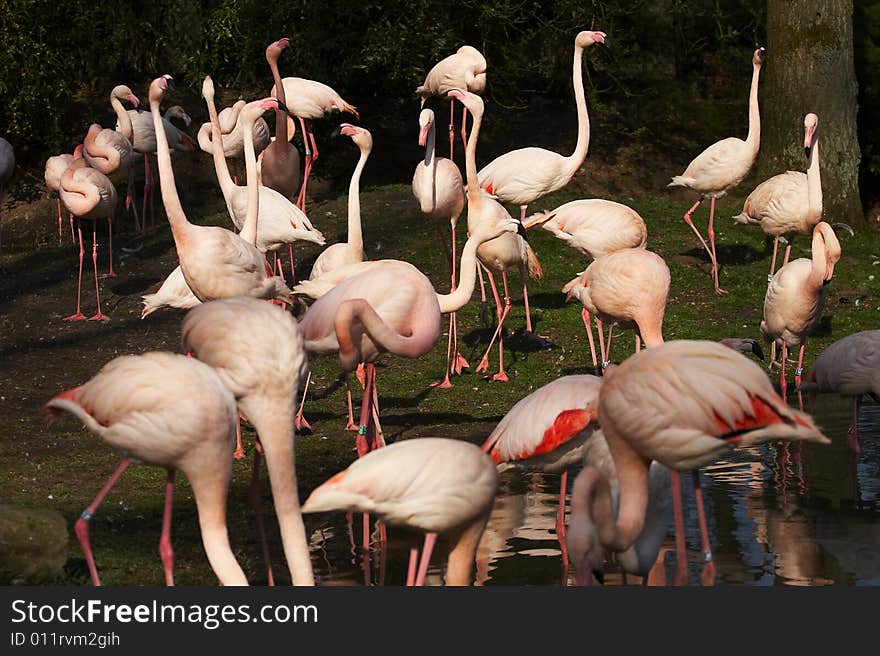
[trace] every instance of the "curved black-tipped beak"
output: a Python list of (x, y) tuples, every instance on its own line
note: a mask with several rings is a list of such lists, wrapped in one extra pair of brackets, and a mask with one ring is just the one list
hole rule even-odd
[(276, 99), (277, 100), (278, 108), (289, 115), (291, 114), (290, 110), (281, 101)]
[(761, 48), (761, 50), (759, 56), (762, 62), (766, 61), (767, 57), (767, 52), (766, 48)]
[(604, 585), (605, 580), (604, 573), (602, 570), (593, 570), (593, 575), (596, 580), (600, 585)]
[(805, 147), (804, 150), (807, 161), (809, 162), (811, 155), (812, 148), (810, 147)]
[(752, 342), (752, 351), (756, 357), (763, 361), (766, 360), (762, 349), (759, 343), (754, 339)]
[(166, 77), (166, 80), (167, 88), (172, 90), (176, 89), (176, 84), (174, 78), (169, 76), (170, 77)]
[(529, 238), (526, 230), (522, 223), (517, 219), (517, 233), (527, 241), (529, 240)]

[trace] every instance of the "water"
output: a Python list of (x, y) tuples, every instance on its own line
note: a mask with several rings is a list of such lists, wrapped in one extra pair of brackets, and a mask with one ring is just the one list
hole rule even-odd
[[(772, 444), (736, 451), (729, 457), (703, 469), (701, 477), (719, 585), (880, 585), (880, 405), (869, 401), (862, 404), (859, 426), (862, 453), (856, 461), (847, 451), (846, 436), (851, 416), (851, 401), (825, 394), (808, 409), (833, 443), (829, 446)], [(501, 487), (476, 557), (476, 585), (560, 585), (574, 580), (563, 573), (555, 526), (560, 476), (509, 471), (501, 476)], [(410, 545), (419, 537), (389, 526), (387, 551), (378, 553), (379, 535), (372, 522), (370, 560), (363, 557), (361, 516), (355, 515), (350, 529), (344, 516), (326, 516), (326, 522), (311, 537), (316, 578), (321, 585), (403, 585)], [(699, 584), (700, 540), (689, 476), (684, 477), (690, 584)], [(675, 565), (672, 518), (657, 570), (671, 583)], [(446, 551), (441, 546), (435, 553), (426, 583), (441, 585)], [(606, 565), (606, 584), (623, 584), (623, 578), (614, 561)]]

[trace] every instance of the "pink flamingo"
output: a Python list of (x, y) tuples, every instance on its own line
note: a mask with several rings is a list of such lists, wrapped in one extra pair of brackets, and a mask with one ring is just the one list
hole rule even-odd
[[(451, 274), (451, 289), (454, 290), (456, 285), (456, 261), (457, 257), (456, 228), (457, 221), (464, 207), (465, 196), (460, 170), (451, 159), (435, 156), (435, 135), (434, 112), (429, 109), (423, 109), (419, 118), (420, 131), (419, 136), (419, 145), (425, 147), (425, 157), (415, 168), (412, 184), (413, 194), (419, 203), (422, 213), (434, 220), (450, 262)], [(447, 361), (444, 378), (439, 384), (440, 389), (452, 387), (449, 376), (452, 371), (460, 375), (462, 369), (470, 366), (458, 350), (456, 313), (450, 315), (449, 333), (447, 351)], [(444, 219), (449, 219), (451, 227), (452, 252), (450, 256), (438, 222)]]
[(446, 586), (464, 586), (472, 584), (476, 550), (490, 513), (498, 486), (498, 475), (492, 461), (474, 445), (464, 441), (441, 438), (421, 438), (396, 443), (365, 455), (315, 489), (303, 505), (302, 513), (349, 511), (376, 513), (388, 524), (405, 526), (426, 533), (420, 561), (416, 546), (411, 549), (406, 585), (423, 586), (437, 534), (449, 536), (450, 546), (446, 570)]
[[(202, 304), (189, 312), (182, 324), (182, 346), (195, 357), (213, 367), (235, 396), (239, 409), (255, 427), (265, 457), (286, 558), (295, 585), (315, 585), (305, 532), (300, 512), (295, 471), (293, 419), (299, 385), (308, 365), (301, 332), (297, 323), (290, 314), (271, 304), (247, 297), (235, 297)], [(254, 452), (254, 474), (251, 497), (255, 501), (260, 500), (256, 486), (259, 464), (259, 451)], [(262, 514), (258, 504), (257, 510), (267, 565), (268, 555), (262, 524)]]
[[(260, 251), (278, 251), (287, 247), (291, 255), (290, 265), (292, 280), (294, 273), (291, 245), (296, 241), (308, 241), (322, 246), (325, 242), (323, 235), (313, 227), (306, 214), (281, 193), (269, 187), (255, 183), (259, 196), (258, 211), (259, 218), (255, 244)], [(216, 174), (229, 213), (236, 228), (243, 231), (249, 210), (249, 187), (237, 185), (231, 176), (223, 152), (219, 148), (212, 151)], [(254, 130), (243, 132), (251, 122), (243, 109), (239, 115), (244, 144), (243, 148), (246, 167), (250, 175), (257, 179), (256, 149), (253, 138)], [(209, 75), (203, 81), (202, 91), (211, 118), (213, 142), (225, 143), (219, 118), (214, 103), (214, 85)]]
[(531, 147), (514, 150), (500, 156), (481, 169), (478, 174), (479, 186), (502, 201), (518, 204), (521, 209), (520, 219), (524, 222), (527, 205), (547, 194), (560, 189), (568, 183), (583, 163), (588, 151), (590, 135), (590, 128), (582, 77), (582, 62), (584, 49), (595, 43), (606, 45), (606, 36), (604, 32), (594, 31), (582, 31), (575, 38), (573, 66), (573, 80), (578, 118), (578, 134), (575, 149), (569, 157), (543, 148)]
[(142, 296), (143, 307), (141, 316), (142, 320), (157, 310), (165, 308), (190, 309), (202, 303), (193, 293), (186, 282), (181, 268), (179, 264), (165, 280), (156, 292)]
[[(519, 269), (523, 284), (523, 292), (526, 311), (526, 331), (532, 333), (525, 273), (526, 269), (532, 278), (541, 277), (543, 273), (536, 255), (521, 234), (505, 234), (495, 240), (482, 244), (476, 252), (480, 262), (487, 271), (496, 305), (497, 327), (492, 339), (476, 370), (485, 372), (488, 368), (488, 355), (497, 337), (499, 341), (499, 370), (491, 380), (505, 382), (509, 380), (503, 364), (503, 344), (502, 327), (510, 308), (510, 299), (507, 282), (507, 271), (515, 267)], [(484, 222), (493, 223), (506, 219), (510, 216), (502, 205), (482, 191), (477, 182), (476, 159), (476, 147), (484, 110), (483, 100), (479, 95), (453, 88), (448, 95), (461, 101), (474, 119), (466, 150), (466, 168), (468, 211), (468, 229), (471, 234)], [(505, 301), (503, 311), (492, 271), (501, 273), (504, 285)]]
[[(428, 98), (435, 95), (442, 96), (452, 89), (462, 89), (479, 95), (485, 90), (487, 63), (484, 56), (475, 48), (465, 44), (453, 54), (438, 62), (428, 73), (423, 84), (416, 89), (416, 95), (420, 97), (422, 108)], [(449, 128), (450, 160), (453, 160), (454, 126), (454, 98), (450, 98), (450, 119)], [(461, 132), (462, 142), (466, 149), (467, 136), (466, 129), (467, 109), (463, 109)]]
[[(243, 100), (238, 100), (231, 107), (227, 107), (221, 110), (218, 115), (222, 137), (222, 149), (224, 157), (228, 159), (244, 159), (244, 137), (241, 126), (240, 113), (247, 103)], [(257, 154), (261, 155), (263, 150), (267, 147), (271, 140), (269, 128), (265, 120), (261, 117), (255, 121), (253, 132), (254, 147)], [(202, 124), (197, 134), (197, 140), (201, 150), (213, 156), (213, 147), (212, 124), (210, 120)], [(234, 185), (238, 182), (237, 175), (233, 177)]]
[[(157, 151), (162, 198), (171, 228), (185, 281), (197, 298), (202, 301), (241, 295), (286, 301), (290, 293), (282, 279), (272, 276), (264, 256), (254, 245), (258, 231), (258, 208), (259, 196), (254, 171), (250, 171), (248, 217), (240, 236), (218, 226), (198, 226), (188, 221), (181, 205), (176, 189), (168, 144), (159, 111), (159, 105), (172, 78), (166, 75), (154, 80), (150, 86), (149, 96), (157, 140)], [(251, 121), (263, 112), (274, 108), (279, 101), (267, 98), (250, 104), (243, 110), (246, 129), (251, 130)]]
[(782, 235), (789, 239), (782, 266), (788, 263), (794, 234), (811, 234), (816, 224), (821, 220), (823, 205), (819, 160), (818, 117), (811, 113), (804, 118), (804, 146), (808, 164), (806, 173), (791, 171), (774, 176), (758, 185), (746, 199), (742, 213), (734, 217), (737, 223), (759, 225), (766, 234), (774, 237), (774, 249), (768, 283), (774, 274), (779, 240)]
[(94, 271), (96, 293), (97, 313), (87, 319), (105, 321), (110, 318), (101, 311), (97, 266), (97, 248), (96, 225), (98, 219), (106, 219), (111, 222), (117, 203), (117, 193), (111, 181), (102, 173), (88, 166), (82, 155), (82, 145), (76, 147), (74, 158), (62, 176), (59, 191), (61, 201), (70, 213), (76, 217), (79, 242), (79, 268), (76, 312), (64, 320), (86, 320), (85, 315), (81, 311), (81, 290), (84, 250), (80, 220), (91, 220), (93, 227), (93, 241), (92, 256)]
[(644, 248), (647, 240), (647, 229), (643, 219), (635, 210), (623, 204), (603, 199), (582, 199), (566, 203), (553, 210), (533, 215), (523, 222), (526, 231), (538, 225), (590, 259), (596, 259), (613, 251), (625, 248)]
[(67, 411), (81, 420), (89, 430), (123, 454), (123, 460), (75, 525), (75, 533), (84, 553), (94, 586), (100, 584), (89, 537), (89, 522), (101, 503), (132, 460), (168, 469), (162, 529), (159, 548), (167, 585), (173, 585), (173, 553), (170, 536), (175, 469), (180, 469), (188, 479), (196, 500), (203, 545), (211, 566), (223, 586), (248, 584), (230, 548), (226, 523), (226, 500), (231, 473), (230, 452), (234, 433), (235, 399), (213, 368), (194, 359), (169, 353), (155, 352), (117, 358), (106, 364), (89, 382), (56, 395), (44, 407), (51, 421)]
[(367, 434), (372, 424), (375, 380), (374, 360), (384, 352), (411, 358), (419, 357), (432, 349), (439, 338), (441, 314), (458, 310), (467, 303), (474, 289), (476, 274), (476, 253), (479, 245), (504, 233), (514, 231), (521, 225), (507, 215), (493, 224), (482, 223), (473, 230), (462, 252), (462, 282), (451, 294), (437, 294), (427, 277), (411, 264), (397, 260), (386, 260), (350, 265), (362, 269), (358, 274), (345, 279), (313, 303), (300, 322), (303, 331), (307, 350), (316, 354), (337, 354), (341, 367), (346, 372), (354, 370), (359, 363), (365, 363), (365, 387), (358, 438), (358, 451), (362, 454), (372, 449), (372, 437)]
[[(322, 119), (328, 113), (347, 112), (359, 118), (356, 107), (345, 101), (334, 89), (320, 82), (296, 77), (287, 77), (282, 80), (284, 98), (289, 99), (288, 108), (291, 115), (297, 117), (300, 121), (305, 149), (305, 163), (304, 176), (297, 204), (305, 213), (306, 188), (313, 164), (318, 159), (318, 151), (311, 126), (313, 120)], [(269, 93), (278, 98), (277, 82)]]
[(640, 350), (640, 339), (644, 340), (647, 348), (663, 343), (662, 326), (670, 284), (670, 271), (662, 257), (643, 248), (629, 248), (612, 252), (597, 259), (578, 277), (566, 284), (562, 291), (567, 294), (567, 299), (576, 298), (583, 304), (582, 314), (589, 341), (593, 366), (597, 367), (596, 354), (590, 325), (590, 314), (595, 316), (600, 343), (600, 349), (603, 370), (610, 362), (613, 327), (609, 326), (608, 342), (606, 347), (602, 326), (603, 322), (636, 331), (636, 351)]
[[(275, 129), (275, 139), (268, 144), (261, 154), (261, 165), (260, 169), (262, 184), (277, 191), (287, 198), (292, 200), (300, 189), (300, 155), (298, 149), (290, 143), (295, 127), (293, 122), (284, 111), (278, 110), (276, 114)], [(265, 55), (273, 76), (275, 87), (278, 91), (277, 98), (283, 106), (288, 104), (278, 67), (278, 60), (282, 51), (290, 45), (289, 39), (285, 37), (268, 45)]]
[[(146, 230), (146, 202), (148, 193), (150, 197), (150, 214), (153, 227), (155, 227), (153, 201), (154, 181), (149, 162), (149, 153), (157, 153), (157, 138), (155, 124), (147, 112), (138, 110), (139, 101), (126, 85), (118, 85), (111, 92), (110, 100), (117, 117), (116, 129), (130, 142), (135, 152), (142, 153), (144, 157), (145, 185), (142, 211), (143, 223), (142, 228)], [(191, 151), (195, 148), (192, 139), (184, 132), (176, 127), (166, 117), (160, 117), (167, 141), (171, 149), (183, 151)], [(121, 99), (126, 99), (134, 105), (135, 109), (126, 111), (121, 103)]]
[(820, 321), (825, 304), (826, 293), (825, 286), (832, 279), (835, 265), (841, 257), (840, 245), (831, 226), (824, 222), (818, 222), (813, 230), (812, 259), (800, 258), (789, 262), (778, 270), (769, 283), (765, 297), (763, 314), (764, 318), (760, 325), (761, 334), (766, 342), (772, 342), (771, 353), (771, 368), (775, 362), (776, 346), (779, 342), (782, 348), (780, 382), (781, 393), (785, 398), (787, 389), (785, 375), (788, 347), (799, 347), (799, 356), (795, 376), (796, 386), (800, 387), (806, 336), (814, 330)]
[(815, 361), (812, 369), (807, 375), (804, 389), (812, 389), (821, 392), (836, 392), (845, 397), (853, 397), (853, 411), (851, 424), (848, 430), (848, 443), (851, 450), (858, 454), (860, 450), (858, 435), (858, 418), (862, 396), (871, 395), (875, 401), (880, 402), (880, 330), (868, 330), (846, 336), (829, 345)]
[[(61, 177), (73, 160), (73, 155), (65, 153), (48, 158), (45, 166), (44, 175), (45, 182), (50, 192), (57, 195), (58, 230), (59, 238), (59, 246), (62, 242), (62, 214), (60, 194)], [(72, 214), (68, 213), (70, 223), (71, 237), (74, 244), (76, 243), (76, 237), (74, 232), (73, 219)]]
[[(682, 175), (673, 177), (668, 187), (686, 187), (700, 193), (700, 198), (682, 217), (696, 235), (710, 256), (716, 294), (727, 293), (718, 284), (718, 266), (715, 245), (714, 218), (715, 200), (740, 183), (749, 172), (758, 153), (760, 142), (760, 118), (758, 100), (758, 83), (761, 67), (766, 57), (766, 50), (762, 46), (753, 53), (753, 73), (751, 82), (749, 102), (749, 129), (746, 141), (733, 137), (716, 142), (707, 148), (690, 163)], [(693, 223), (692, 214), (706, 198), (710, 198), (710, 214), (708, 231), (711, 249)]]
[[(619, 513), (613, 507), (608, 477), (594, 467), (586, 467), (577, 478), (573, 494), (586, 499), (587, 514), (580, 519), (593, 526), (602, 544), (617, 552), (625, 551), (642, 531), (648, 499), (648, 464), (653, 459), (676, 471), (691, 471), (698, 482), (698, 469), (738, 447), (747, 447), (773, 440), (830, 443), (807, 415), (790, 408), (776, 392), (758, 365), (724, 345), (710, 341), (672, 341), (638, 353), (607, 373), (599, 394), (599, 421), (608, 444), (620, 485)], [(678, 583), (688, 582), (680, 489), (673, 491), (673, 505), (677, 531)], [(715, 579), (704, 513), (699, 499), (697, 505), (706, 563), (702, 577), (704, 584)], [(601, 567), (601, 563), (588, 563), (579, 573), (579, 583), (589, 583), (582, 573)]]

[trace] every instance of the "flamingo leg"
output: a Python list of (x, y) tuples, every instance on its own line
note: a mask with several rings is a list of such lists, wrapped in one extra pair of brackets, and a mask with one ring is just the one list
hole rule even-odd
[(305, 198), (305, 191), (312, 160), (312, 155), (307, 136), (308, 132), (304, 118), (298, 117), (301, 125), (301, 132), (304, 144), (305, 154), (305, 158), (303, 184), (300, 189), (296, 204), (301, 209), (303, 209)]
[(174, 555), (171, 543), (171, 523), (173, 503), (173, 497), (175, 481), (175, 469), (168, 469), (165, 490), (165, 500), (163, 514), (162, 530), (159, 545), (159, 553), (163, 566), (166, 586), (174, 586), (174, 581), (173, 575)]
[(300, 405), (294, 419), (294, 424), (296, 429), (300, 431), (303, 427), (311, 429), (310, 425), (303, 416), (303, 409), (311, 379), (311, 371), (309, 371), (302, 395)]
[(92, 255), (96, 293), (97, 311), (95, 315), (91, 316), (88, 320), (93, 321), (105, 321), (110, 318), (102, 312), (100, 302), (99, 286), (97, 268), (97, 252), (96, 221), (93, 221), (93, 244)]
[[(462, 369), (471, 367), (459, 350), (458, 350), (457, 314), (451, 312), (454, 337), (453, 338), (453, 371), (457, 374), (461, 375)], [(457, 280), (456, 263), (457, 253), (456, 226), (454, 221), (451, 226), (452, 256), (452, 290), (454, 291), (457, 287)], [(483, 282), (481, 276), (481, 287)]]
[(466, 150), (467, 146), (467, 120), (468, 112), (466, 107), (463, 107), (462, 112), (461, 135), (463, 146), (463, 150), (467, 151)]
[(635, 335), (635, 353), (639, 353), (641, 349), (641, 340), (640, 336), (637, 332)]
[(354, 422), (353, 411), (353, 404), (352, 399), (351, 390), (349, 386), (348, 381), (346, 381), (346, 395), (347, 399), (348, 421), (346, 426), (346, 430), (352, 430), (356, 431), (358, 427)]
[(608, 364), (612, 363), (611, 362), (611, 352), (612, 340), (614, 325), (609, 326), (607, 345), (605, 350)]
[(365, 367), (365, 379), (364, 392), (361, 406), (360, 421), (356, 443), (358, 456), (362, 457), (373, 450), (372, 436), (370, 431), (372, 418), (372, 411), (373, 396), (372, 391), (375, 375), (375, 367), (372, 363), (368, 363)]
[(375, 372), (374, 370), (373, 389), (373, 400), (372, 415), (374, 424), (373, 429), (374, 438), (376, 446), (373, 448), (380, 448), (386, 446), (379, 416), (379, 404), (377, 384), (375, 378)]
[(89, 528), (89, 522), (106, 496), (122, 475), (130, 463), (129, 459), (123, 459), (89, 506), (84, 510), (74, 526), (75, 533), (83, 551), (94, 587), (101, 585), (98, 575), (92, 550), (90, 545)]
[(254, 455), (251, 479), (249, 487), (249, 500), (255, 515), (261, 546), (261, 550), (267, 573), (268, 586), (274, 586), (274, 578), (271, 564), (263, 514), (262, 501), (260, 491), (260, 479), (261, 449), (258, 445), (254, 452)]
[(438, 382), (431, 383), (430, 387), (437, 387), (443, 389), (447, 389), (452, 387), (452, 384), (450, 380), (450, 368), (452, 356), (453, 331), (454, 323), (454, 317), (451, 313), (449, 321), (449, 325), (447, 345), (447, 351), (445, 373), (443, 380)]
[(783, 266), (785, 266), (789, 261), (793, 238), (789, 238), (786, 248), (783, 261)]
[(802, 381), (803, 368), (802, 370), (805, 345), (802, 343), (799, 350), (799, 355), (796, 369), (795, 374), (795, 383), (797, 388), (800, 388)]
[[(62, 243), (62, 217), (60, 196), (57, 200), (58, 227), (58, 231), (59, 247)], [(75, 244), (75, 237), (73, 240)], [(71, 230), (72, 234), (74, 232)]]
[(859, 394), (853, 398), (853, 411), (851, 423), (847, 434), (848, 442), (848, 446), (851, 452), (857, 457), (860, 453), (860, 447), (858, 433), (858, 418), (860, 410), (861, 396)]
[(567, 573), (568, 563), (567, 544), (566, 540), (565, 517), (565, 505), (567, 493), (567, 485), (568, 471), (567, 469), (562, 472), (560, 480), (560, 489), (556, 525), (556, 534), (560, 545), (563, 569)]
[(708, 232), (710, 240), (712, 261), (713, 261), (713, 276), (716, 294), (723, 294), (727, 293), (726, 290), (722, 289), (719, 284), (719, 269), (716, 251), (714, 224), (714, 216), (716, 199), (713, 195), (710, 202), (710, 215), (708, 227)]
[[(502, 306), (495, 282), (493, 274), (487, 270), (490, 285), (496, 305), (496, 316), (499, 325), (496, 329), (496, 334), (501, 331), (500, 320), (502, 313)], [(475, 371), (482, 372), (487, 371), (488, 367), (488, 356), (496, 338), (494, 333), (489, 345), (489, 347), (481, 359), (481, 360)], [(483, 301), (485, 304), (485, 293), (483, 288)]]
[(671, 470), (671, 482), (673, 506), (673, 510), (676, 532), (676, 539), (675, 537), (677, 559), (675, 579), (674, 583), (679, 586), (688, 584), (688, 574), (687, 551), (685, 539), (684, 514), (681, 483), (679, 471)]
[(419, 548), (416, 546), (412, 546), (410, 550), (406, 584), (407, 587), (411, 587), (414, 585), (417, 571), (418, 564)]
[(771, 266), (770, 271), (768, 275), (768, 286), (772, 279), (775, 272), (775, 267), (777, 256), (779, 240), (779, 236), (774, 238), (773, 257), (772, 255)]
[(426, 577), (430, 559), (437, 537), (437, 533), (427, 533), (425, 536), (418, 572), (414, 585), (418, 587), (423, 586)]
[(524, 265), (520, 265), (520, 273), (522, 281), (522, 289), (525, 308), (526, 316), (526, 330), (529, 334), (533, 333), (532, 323), (530, 315), (530, 306), (528, 297), (527, 282), (527, 276)]
[(236, 448), (233, 454), (233, 458), (237, 460), (243, 458), (245, 454), (244, 453), (241, 434), (241, 420), (240, 415), (236, 419)]
[(502, 327), (511, 307), (511, 301), (509, 293), (506, 271), (502, 271), (502, 279), (504, 287), (504, 298), (505, 300), (504, 311), (499, 320), (498, 330), (499, 356), (499, 371), (492, 377), (492, 381), (499, 382), (509, 382), (509, 377), (504, 369), (503, 346), (503, 338)]
[(131, 209), (134, 215), (135, 225), (136, 230), (141, 231), (142, 229), (140, 219), (138, 215), (136, 204), (133, 199), (132, 191), (134, 187), (134, 175), (135, 171), (133, 158), (129, 170), (128, 181), (126, 187), (126, 191), (125, 206), (126, 210)]
[(295, 283), (295, 275), (294, 260), (292, 243), (288, 245), (289, 260), (290, 272), (291, 276), (290, 281), (291, 279), (291, 285)]
[(586, 308), (582, 308), (582, 317), (588, 338), (591, 353), (591, 357), (594, 370), (598, 373), (598, 366), (595, 349), (595, 346), (592, 332), (590, 315)]
[(605, 343), (604, 337), (603, 322), (596, 315), (596, 320), (597, 330), (599, 338), (600, 353), (601, 361), (601, 369), (603, 370), (609, 364), (606, 358)]
[(713, 266), (713, 273), (715, 266), (715, 261), (713, 253), (709, 246), (704, 239), (699, 231), (695, 226), (692, 220), (692, 215), (702, 202), (702, 198), (694, 204), (685, 214), (683, 218), (687, 225), (690, 227), (697, 237), (709, 256)]
[(786, 375), (787, 347), (787, 343), (783, 340), (781, 361), (780, 384), (781, 396), (785, 399), (787, 395)]
[(71, 233), (72, 241), (72, 243), (76, 244), (76, 238), (74, 232), (74, 218), (72, 213), (68, 212), (68, 215)]
[(453, 162), (454, 140), (454, 99), (450, 98), (450, 109), (449, 116), (450, 114), (449, 133), (450, 155), (449, 159)]
[(82, 276), (84, 252), (83, 240), (81, 226), (78, 218), (77, 221), (77, 227), (79, 238), (79, 266), (76, 313), (64, 318), (65, 321), (82, 320), (86, 319), (85, 315), (81, 312), (81, 292)]
[(704, 564), (701, 574), (701, 581), (704, 586), (714, 586), (716, 573), (712, 552), (704, 506), (704, 501), (698, 469), (691, 472), (694, 490), (697, 513), (701, 537), (701, 543), (703, 552)]

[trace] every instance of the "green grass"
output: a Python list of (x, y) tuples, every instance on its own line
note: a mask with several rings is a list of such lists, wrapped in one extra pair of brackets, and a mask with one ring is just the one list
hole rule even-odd
[[(166, 310), (140, 322), (140, 294), (151, 290), (177, 263), (167, 226), (119, 265), (119, 279), (101, 283), (110, 323), (64, 323), (60, 319), (71, 311), (76, 257), (71, 245), (2, 256), (0, 339), (2, 379), (0, 418), (6, 430), (0, 445), (0, 493), (8, 503), (59, 509), (72, 525), (119, 459), (73, 420), (65, 419), (46, 430), (38, 407), (57, 392), (87, 380), (100, 366), (117, 355), (160, 349), (178, 351), (181, 313)], [(565, 304), (560, 288), (586, 266), (586, 260), (547, 233), (536, 229), (529, 238), (544, 268), (544, 278), (528, 283), (536, 332), (550, 340), (546, 349), (523, 337), (524, 313), (518, 277), (510, 279), (514, 304), (506, 323), (505, 354), (510, 383), (492, 383), (472, 371), (455, 378), (449, 391), (428, 387), (443, 376), (447, 330), (432, 352), (415, 361), (384, 355), (377, 367), (383, 430), (388, 441), (431, 435), (482, 441), (514, 402), (560, 375), (589, 372), (589, 351), (578, 304)], [(648, 225), (648, 247), (666, 258), (673, 278), (663, 331), (666, 339), (717, 339), (730, 336), (757, 338), (771, 250), (756, 227), (734, 226), (731, 218), (742, 206), (732, 198), (719, 201), (716, 221), (722, 286), (731, 293), (718, 298), (712, 290), (708, 259), (680, 217), (692, 200), (683, 195), (675, 199), (615, 197), (640, 212)], [(109, 584), (162, 584), (162, 575), (156, 551), (160, 527), (164, 471), (133, 467), (92, 520), (92, 537), (102, 578)], [(438, 291), (448, 291), (448, 273), (434, 227), (421, 216), (406, 184), (364, 190), (362, 208), (367, 257), (406, 259), (427, 273)], [(807, 343), (806, 368), (826, 344), (855, 331), (878, 327), (878, 284), (879, 236), (837, 231), (844, 251), (829, 288), (824, 320)], [(297, 462), (301, 496), (354, 459), (354, 434), (345, 431), (345, 392), (334, 357), (313, 360), (313, 384), (305, 410), (314, 430), (297, 436)], [(190, 491), (181, 476), (176, 502), (173, 538), (179, 584), (214, 583), (202, 550)], [(229, 511), (232, 546), (251, 581), (264, 582), (247, 497), (249, 466), (246, 461), (235, 464)], [(308, 215), (331, 243), (345, 237), (346, 197), (332, 193), (311, 201)], [(480, 326), (477, 296), (459, 314), (460, 350), (475, 368), (492, 329)], [(87, 582), (80, 549), (71, 537), (69, 567), (62, 583), (79, 584)], [(228, 225), (216, 203), (204, 202), (197, 222)], [(633, 351), (631, 334), (618, 334), (612, 359), (620, 361)], [(530, 211), (554, 207), (577, 197), (571, 190), (542, 199)], [(295, 249), (302, 273), (321, 249), (306, 244)], [(282, 560), (277, 530), (269, 522), (276, 573)], [(792, 257), (808, 256), (809, 238), (799, 237)], [(115, 240), (117, 247), (140, 243), (138, 236), (122, 234)], [(86, 276), (83, 310), (89, 315), (94, 306)], [(708, 209), (699, 209), (695, 223), (705, 231)], [(489, 374), (495, 371), (498, 356), (493, 352)], [(263, 492), (268, 514), (272, 500)], [(190, 195), (210, 192), (188, 188)]]

